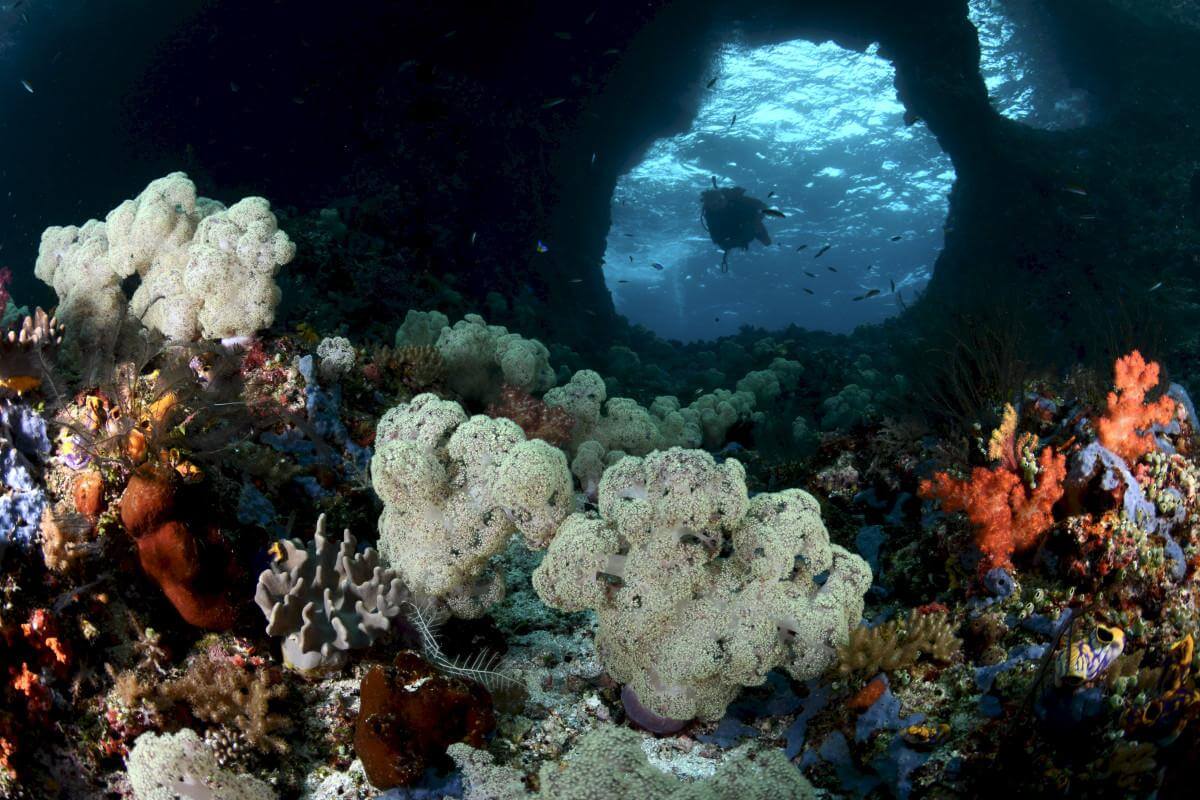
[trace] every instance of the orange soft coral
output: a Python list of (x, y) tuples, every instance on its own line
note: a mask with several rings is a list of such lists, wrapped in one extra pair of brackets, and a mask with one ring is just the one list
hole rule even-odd
[(1034, 548), (1053, 523), (1051, 508), (1062, 497), (1066, 466), (1066, 458), (1046, 446), (1039, 457), (1039, 474), (1036, 488), (1030, 490), (1016, 472), (1003, 465), (992, 469), (974, 468), (969, 481), (958, 480), (945, 473), (935, 473), (932, 481), (922, 481), (919, 492), (921, 498), (937, 498), (946, 512), (965, 511), (969, 519), (976, 527), (976, 543), (983, 556), (980, 568), (982, 573), (996, 567), (1011, 568), (1011, 556)]
[(1165, 425), (1170, 423), (1175, 413), (1175, 401), (1165, 395), (1149, 405), (1145, 401), (1145, 394), (1157, 385), (1159, 380), (1159, 365), (1154, 362), (1146, 363), (1139, 351), (1135, 350), (1115, 363), (1115, 391), (1107, 393), (1107, 411), (1098, 421), (1098, 435), (1100, 443), (1130, 464), (1156, 447), (1154, 437), (1148, 430), (1152, 424)]

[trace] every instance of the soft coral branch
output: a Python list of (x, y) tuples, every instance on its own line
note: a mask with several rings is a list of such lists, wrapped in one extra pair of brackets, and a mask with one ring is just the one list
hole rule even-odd
[(995, 567), (1010, 569), (1012, 556), (1031, 549), (1039, 543), (1043, 535), (1053, 525), (1052, 506), (1062, 497), (1066, 466), (1066, 458), (1046, 446), (1039, 455), (1039, 474), (1036, 486), (1030, 489), (1016, 472), (1004, 465), (990, 469), (978, 467), (973, 470), (969, 480), (956, 479), (943, 472), (935, 473), (932, 480), (922, 482), (919, 493), (925, 499), (937, 498), (946, 512), (964, 511), (976, 529), (975, 542), (983, 557), (980, 567), (981, 574)]
[(1108, 392), (1106, 413), (1097, 421), (1099, 443), (1132, 465), (1142, 456), (1156, 448), (1155, 441), (1150, 429), (1153, 424), (1168, 425), (1175, 415), (1175, 401), (1166, 395), (1147, 405), (1145, 395), (1159, 383), (1159, 365), (1154, 362), (1146, 362), (1138, 350), (1134, 350), (1128, 355), (1117, 360), (1115, 364), (1115, 391)]

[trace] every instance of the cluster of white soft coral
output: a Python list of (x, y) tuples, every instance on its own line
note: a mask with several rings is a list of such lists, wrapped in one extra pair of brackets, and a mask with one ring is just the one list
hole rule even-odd
[[(266, 199), (249, 196), (228, 208), (216, 201), (198, 197), (194, 183), (180, 171), (152, 181), (136, 198), (124, 201), (101, 221), (93, 219), (80, 226), (52, 226), (43, 232), (34, 274), (53, 287), (59, 298), (58, 318), (66, 325), (68, 340), (91, 349), (110, 350), (115, 343), (121, 324), (129, 316), (171, 339), (187, 340), (247, 337), (271, 325), (281, 294), (274, 277), (295, 255), (295, 246), (279, 228)], [(141, 280), (131, 298), (126, 296), (122, 282), (136, 274)]]

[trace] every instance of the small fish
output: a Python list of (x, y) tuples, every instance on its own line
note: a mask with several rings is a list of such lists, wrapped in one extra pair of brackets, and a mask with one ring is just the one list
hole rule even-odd
[(229, 85), (231, 92), (237, 93), (239, 91), (239, 87), (236, 82), (230, 81)]
[(542, 104), (542, 109), (548, 109), (556, 106), (564, 102), (565, 102), (565, 98), (559, 97), (547, 101)]
[(588, 309), (583, 309), (583, 312), (591, 316), (596, 316), (596, 312), (592, 310)]
[(785, 218), (785, 214), (778, 210), (770, 208), (766, 208), (761, 212), (765, 215), (779, 218)]
[(896, 292), (895, 286), (894, 279), (889, 279), (892, 294)]
[(665, 268), (661, 263), (657, 262), (652, 262), (651, 265), (655, 270), (661, 271)]
[(583, 279), (581, 278), (575, 278), (569, 280), (569, 283), (573, 284), (577, 284), (582, 283)]
[(731, 122), (730, 120), (729, 126), (731, 127), (736, 123), (737, 119), (737, 114), (735, 113), (732, 117)]
[(803, 288), (804, 292), (810, 295), (814, 295), (815, 293), (814, 291), (808, 288)]
[(802, 270), (802, 272), (806, 275), (811, 278), (815, 278), (819, 276), (817, 274), (807, 270)]
[(473, 245), (475, 244), (477, 236), (477, 232), (473, 231), (471, 234), (470, 239), (470, 244)]
[(894, 242), (899, 241), (904, 237), (901, 235), (895, 235), (891, 237), (890, 236), (890, 241)]
[(717, 81), (717, 77), (713, 77), (713, 78), (706, 83), (706, 88), (711, 90)]
[(877, 289), (870, 289), (863, 295), (864, 299), (870, 298), (876, 296), (878, 296), (881, 292)]
[(597, 155), (594, 151), (591, 156), (590, 165), (594, 166), (596, 159), (596, 155)]
[(305, 101), (302, 97), (297, 96), (292, 98), (292, 102), (297, 105), (303, 105)]
[(629, 258), (630, 263), (633, 263), (634, 260), (632, 255), (630, 255)]
[(569, 32), (563, 32), (555, 32), (555, 37), (561, 40), (571, 40), (572, 36)]
[(796, 249), (797, 252), (801, 251), (807, 248), (808, 246), (807, 244), (803, 244), (799, 246)]
[(541, 253), (545, 253), (549, 251), (549, 248), (543, 241), (539, 239), (536, 244), (536, 252)]
[(1159, 281), (1152, 286), (1148, 289), (1148, 293), (1153, 292), (1160, 288), (1163, 284), (1163, 282)]
[(856, 296), (851, 299), (856, 302), (865, 299), (865, 295), (859, 295), (861, 296)]
[(866, 272), (870, 273), (871, 272), (875, 269), (875, 264), (871, 264), (866, 268)]
[(629, 283), (629, 281), (625, 279), (620, 279), (616, 282), (620, 284), (625, 284)]
[(1084, 215), (1079, 215), (1078, 219), (1084, 221), (1093, 221), (1099, 219), (1098, 215), (1094, 214), (1082, 214)]
[(1063, 191), (1079, 196), (1087, 196), (1088, 194), (1087, 190), (1080, 186), (1076, 185), (1069, 185), (1064, 187), (1063, 186)]
[(34, 94), (34, 89), (31, 84), (28, 80), (22, 79), (20, 82), (24, 89), (31, 94)]
[(585, 18), (584, 23), (586, 25), (591, 23), (595, 17), (596, 14), (596, 10), (594, 10)]
[(720, 321), (720, 317), (719, 316), (714, 319), (715, 322), (719, 322)]
[(918, 749), (935, 747), (945, 741), (949, 736), (952, 728), (946, 723), (910, 725), (902, 730), (900, 735), (904, 742)]
[(819, 258), (833, 246), (830, 244), (826, 244), (814, 255), (814, 259)]
[(712, 181), (712, 185), (714, 189), (717, 188), (717, 180), (716, 176), (712, 176), (711, 181)]
[(775, 195), (777, 193), (773, 190), (766, 195), (767, 199), (769, 199)]
[(604, 55), (618, 55), (621, 50), (614, 48), (604, 51)]
[(624, 233), (623, 235), (630, 238), (633, 238), (634, 234), (630, 233)]
[(838, 270), (834, 267), (830, 266), (827, 266), (827, 268), (830, 272), (834, 272), (835, 274)]

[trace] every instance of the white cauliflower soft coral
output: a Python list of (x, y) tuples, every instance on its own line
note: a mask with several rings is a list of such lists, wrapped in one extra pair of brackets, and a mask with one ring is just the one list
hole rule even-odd
[(136, 800), (275, 800), (278, 796), (271, 787), (256, 778), (222, 769), (216, 756), (193, 730), (185, 728), (174, 734), (145, 733), (138, 737), (128, 757), (127, 768), (130, 784)]
[(400, 574), (409, 588), (417, 594), (441, 597), (458, 616), (478, 616), (504, 595), (503, 577), (488, 573), (488, 560), (503, 551), (512, 535), (519, 530), (531, 547), (543, 547), (573, 507), (571, 479), (564, 453), (540, 440), (527, 440), (519, 427), (510, 420), (476, 416), (469, 419), (458, 404), (426, 393), (387, 412), (378, 425), (372, 469), (373, 486), (386, 506), (379, 520), (379, 550)]
[(833, 664), (836, 648), (859, 621), (872, 573), (864, 560), (829, 541), (816, 500), (799, 489), (747, 498), (744, 468), (734, 459), (718, 465), (707, 452), (677, 448), (640, 458), (627, 457), (605, 472), (599, 487), (599, 514), (573, 514), (560, 528), (532, 581), (542, 600), (565, 611), (594, 610), (598, 617), (597, 651), (609, 674), (632, 689), (642, 705), (655, 714), (674, 719), (718, 720), (743, 686), (761, 685), (772, 668), (782, 667), (800, 681), (816, 676)]
[[(93, 219), (81, 227), (49, 227), (43, 234), (34, 274), (53, 287), (61, 300), (59, 315), (79, 347), (111, 349), (126, 309), (147, 327), (173, 339), (224, 338), (251, 335), (271, 324), (281, 295), (274, 279), (280, 267), (294, 258), (295, 247), (279, 229), (268, 202), (262, 198), (246, 198), (227, 209), (216, 201), (197, 197), (194, 184), (180, 171), (151, 182), (142, 193), (111, 211), (103, 223)], [(136, 273), (141, 280), (131, 299), (126, 299), (120, 282)]]
[(436, 347), (445, 362), (448, 386), (466, 399), (483, 402), (493, 399), (504, 383), (530, 393), (539, 393), (555, 385), (556, 376), (549, 364), (549, 352), (539, 341), (523, 338), (501, 326), (489, 325), (479, 315), (469, 314), (452, 327), (443, 328), (436, 341)]

